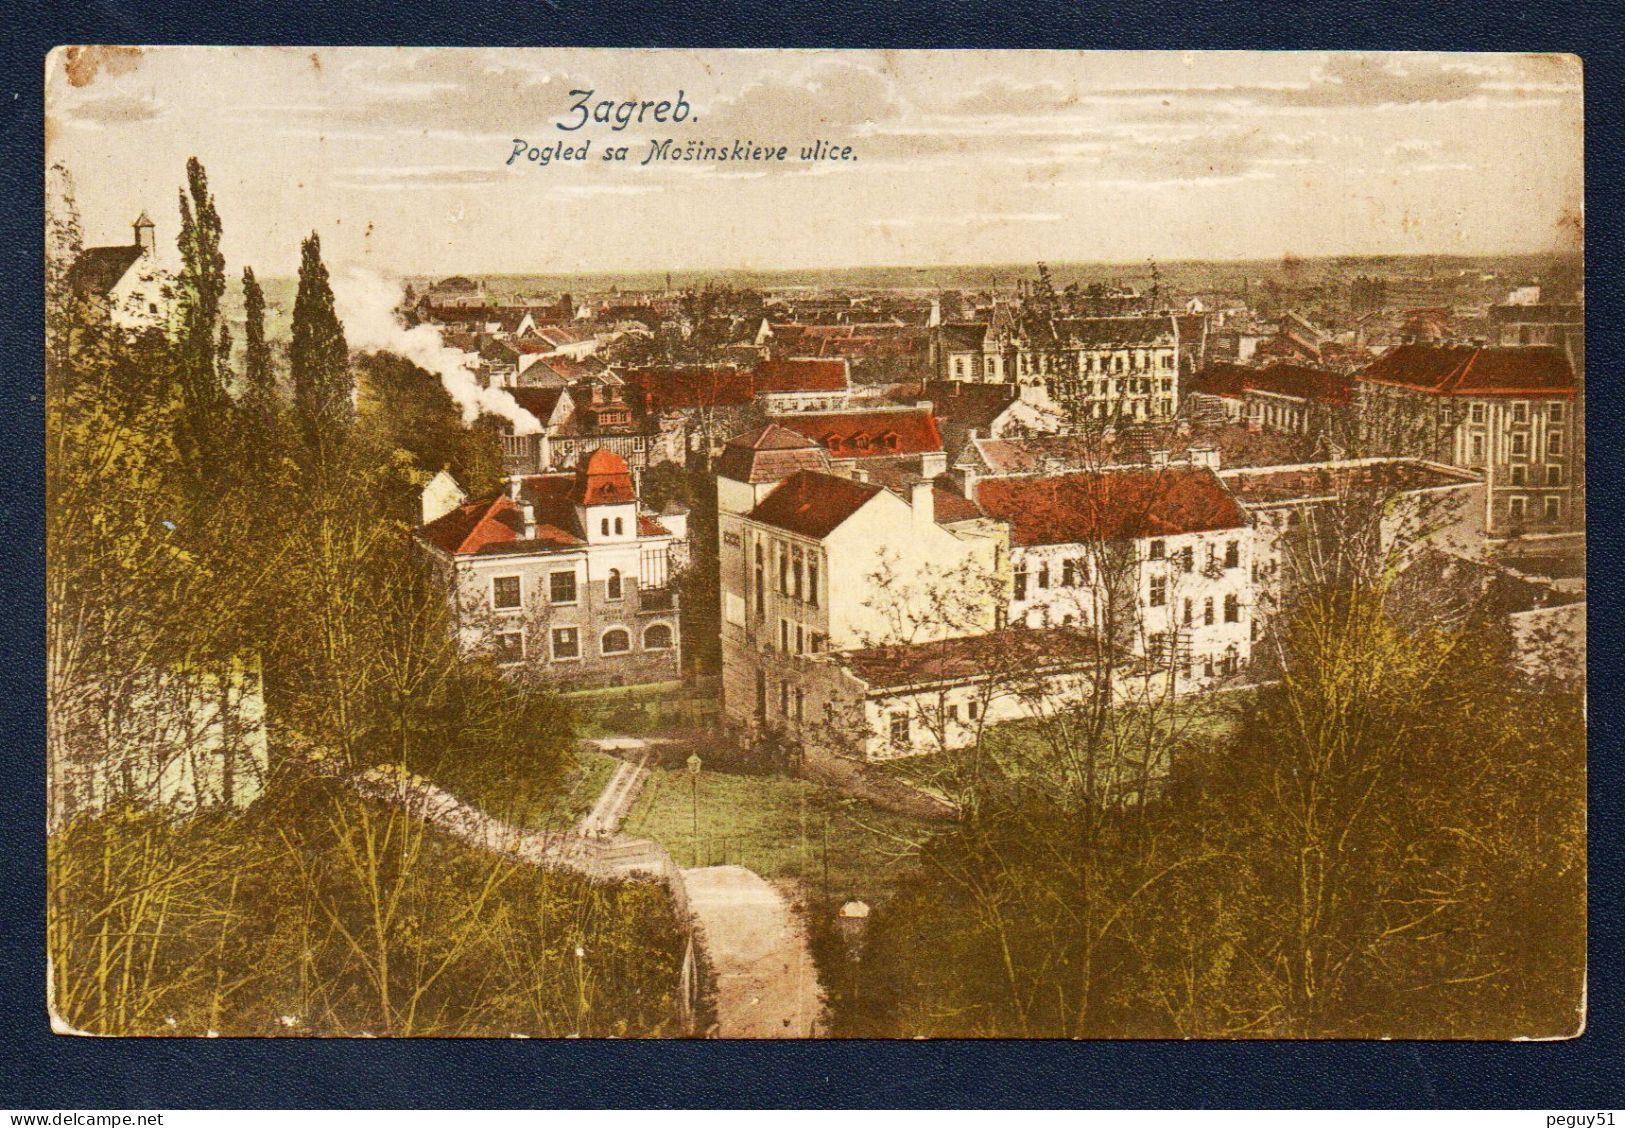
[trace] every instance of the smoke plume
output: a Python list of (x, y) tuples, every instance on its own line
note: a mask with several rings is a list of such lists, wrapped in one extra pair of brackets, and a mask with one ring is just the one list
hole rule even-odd
[(503, 389), (481, 387), (466, 353), (446, 345), (438, 328), (424, 323), (408, 329), (399, 322), (397, 311), (405, 292), (401, 284), (365, 270), (353, 269), (333, 281), (335, 307), (350, 346), (364, 350), (393, 352), (435, 375), (460, 409), (465, 423), (472, 423), (480, 414), (491, 414), (511, 422), (515, 436), (539, 432), (541, 424)]

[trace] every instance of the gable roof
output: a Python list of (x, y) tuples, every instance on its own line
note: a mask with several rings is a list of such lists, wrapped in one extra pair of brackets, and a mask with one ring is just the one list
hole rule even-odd
[(812, 470), (799, 470), (777, 486), (748, 515), (749, 519), (816, 540), (825, 538), (883, 490), (882, 486)]
[(1309, 365), (1281, 362), (1258, 368), (1225, 362), (1208, 365), (1193, 381), (1189, 392), (1236, 398), (1248, 391), (1257, 391), (1336, 405), (1347, 405), (1352, 401), (1353, 379), (1348, 375)]
[(827, 413), (800, 413), (781, 417), (778, 422), (823, 446), (836, 458), (852, 458), (941, 452), (944, 448), (941, 434), (932, 411), (914, 409)]
[(1241, 527), (1246, 519), (1240, 507), (1214, 473), (1205, 467), (1174, 466), (1158, 468), (983, 479), (976, 484), (976, 500), (988, 515), (1009, 522), (1014, 545), (1069, 544), (1183, 534)]
[(1477, 346), (1408, 344), (1394, 347), (1356, 375), (1360, 381), (1450, 396), (1541, 395), (1574, 395), (1575, 389), (1574, 373), (1565, 354), (1557, 348), (1541, 346), (1482, 347)]
[(536, 523), (535, 536), (524, 538), (524, 519), (517, 502), (505, 493), (468, 501), (418, 530), (418, 537), (448, 553), (458, 556), (532, 552), (577, 547), (586, 543), (570, 497), (575, 477), (569, 473), (526, 477), (521, 484), (521, 497), (532, 504)]
[(546, 425), (551, 418), (560, 399), (565, 393), (565, 389), (562, 385), (554, 387), (533, 385), (510, 387), (503, 389), (517, 402), (521, 409), (535, 417), (539, 424)]
[(104, 295), (112, 290), (130, 268), (143, 254), (142, 247), (133, 244), (126, 246), (93, 247), (84, 249), (75, 259), (69, 270), (69, 280), (74, 289), (80, 292)]
[(755, 374), (755, 389), (757, 394), (773, 394), (847, 391), (850, 386), (847, 362), (840, 359), (793, 358), (782, 360), (764, 360), (758, 364)]
[(939, 326), (939, 337), (943, 350), (949, 352), (981, 352), (989, 329), (986, 324), (978, 323), (947, 322)]

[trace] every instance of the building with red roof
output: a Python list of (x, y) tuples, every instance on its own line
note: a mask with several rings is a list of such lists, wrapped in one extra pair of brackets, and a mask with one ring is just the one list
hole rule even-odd
[(824, 358), (797, 357), (784, 359), (764, 359), (757, 364), (754, 374), (756, 397), (769, 412), (825, 411), (838, 409), (844, 405), (851, 392), (850, 362), (843, 357)]
[(1245, 512), (1209, 466), (1184, 464), (976, 478), (971, 494), (983, 513), (1009, 526), (1013, 575), (1008, 621), (1037, 629), (1069, 627), (1096, 632), (1131, 654), (1164, 664), (1179, 691), (1204, 687), (1241, 671), (1250, 659), (1253, 614), (1249, 574), (1253, 537)]
[(414, 535), (446, 580), (457, 636), (466, 656), (490, 658), (509, 675), (547, 684), (580, 688), (677, 680), (681, 672), (676, 574), (687, 558), (687, 512), (675, 510), (658, 516), (643, 509), (626, 459), (602, 447), (588, 454), (574, 472), (515, 477), (501, 494), (467, 500), (444, 473), (425, 490), (423, 522)]
[(1359, 438), (1363, 453), (1419, 458), (1471, 470), (1485, 478), (1485, 529), (1492, 536), (1563, 532), (1583, 525), (1583, 352), (1571, 347), (1406, 344), (1395, 347), (1356, 373)]

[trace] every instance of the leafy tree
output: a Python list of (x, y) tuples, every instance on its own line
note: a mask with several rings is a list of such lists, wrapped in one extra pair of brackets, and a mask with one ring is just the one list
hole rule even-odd
[(222, 225), (203, 165), (193, 156), (187, 161), (187, 188), (180, 192), (181, 225), (178, 240), (182, 263), (179, 292), (180, 329), (177, 341), (182, 408), (181, 426), (177, 436), (180, 452), (200, 485), (206, 479), (217, 456), (216, 436), (225, 400), (224, 374), (217, 326), (225, 282), (225, 261), (220, 249)]
[(352, 417), (348, 350), (342, 326), (335, 311), (328, 271), (321, 258), (319, 237), (313, 232), (302, 244), (297, 294), (294, 308), (289, 361), (295, 416), (308, 452), (319, 459), (332, 451)]
[(252, 268), (245, 265), (242, 278), (245, 310), (245, 345), (243, 406), (256, 418), (267, 419), (273, 414), (277, 399), (276, 384), (271, 352), (265, 333), (265, 296)]

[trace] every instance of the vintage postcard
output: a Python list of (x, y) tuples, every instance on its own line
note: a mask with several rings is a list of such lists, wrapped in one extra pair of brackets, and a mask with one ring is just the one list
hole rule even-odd
[(49, 984), (54, 1030), (109, 1036), (800, 1038), (1567, 1038), (1585, 1029), (1585, 423), (1582, 69), (1571, 55), (60, 47), (46, 61)]

